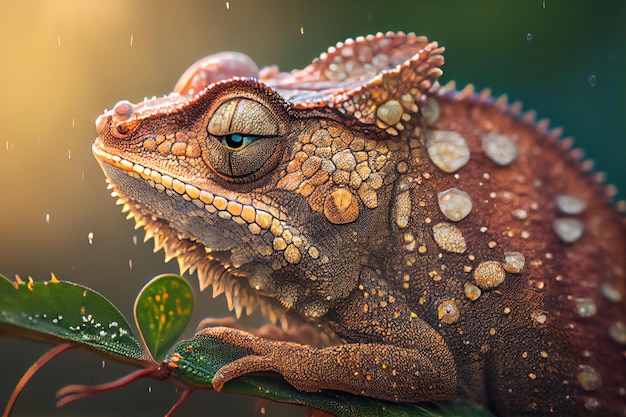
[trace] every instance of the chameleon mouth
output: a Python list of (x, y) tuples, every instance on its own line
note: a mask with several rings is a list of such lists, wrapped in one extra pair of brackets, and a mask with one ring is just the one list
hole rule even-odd
[(280, 322), (285, 329), (288, 324), (285, 316), (286, 308), (274, 299), (258, 292), (250, 283), (246, 275), (237, 269), (242, 266), (232, 260), (230, 246), (216, 250), (193, 238), (177, 230), (167, 221), (155, 215), (134, 197), (124, 192), (111, 177), (126, 176), (130, 181), (137, 180), (151, 187), (157, 192), (172, 196), (176, 195), (204, 210), (224, 220), (230, 220), (254, 233), (270, 229), (278, 216), (265, 210), (236, 202), (215, 194), (200, 190), (196, 187), (109, 153), (99, 147), (97, 140), (91, 148), (103, 170), (112, 196), (117, 198), (116, 204), (124, 206), (121, 211), (128, 214), (126, 219), (134, 219), (136, 229), (143, 227), (145, 231), (144, 242), (153, 239), (155, 252), (163, 249), (166, 263), (175, 258), (179, 265), (180, 274), (196, 272), (201, 292), (211, 286), (213, 299), (224, 293), (230, 311), (234, 311), (238, 319), (244, 311), (249, 316), (258, 306), (262, 315), (274, 324)]
[(136, 163), (131, 162), (116, 155), (110, 154), (99, 147), (96, 142), (91, 148), (97, 159), (122, 170), (136, 179), (143, 179), (151, 187), (170, 196), (176, 193), (186, 200), (191, 202), (200, 208), (225, 220), (230, 220), (242, 226), (247, 226), (251, 233), (256, 235), (260, 234), (263, 230), (267, 230), (286, 220), (286, 216), (281, 213), (276, 209), (256, 201), (251, 204), (247, 204), (202, 190), (194, 186)]

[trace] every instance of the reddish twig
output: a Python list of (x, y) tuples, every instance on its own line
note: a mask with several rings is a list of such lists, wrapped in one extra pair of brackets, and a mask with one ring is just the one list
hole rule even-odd
[(120, 388), (150, 375), (156, 370), (152, 367), (141, 369), (116, 380), (106, 383), (93, 386), (90, 386), (78, 384), (69, 385), (62, 388), (56, 394), (57, 401), (56, 406), (60, 407), (76, 400), (88, 397), (98, 393)]
[(61, 353), (75, 346), (69, 343), (65, 343), (57, 346), (48, 351), (43, 355), (34, 363), (31, 365), (18, 382), (8, 402), (2, 417), (9, 417), (16, 402), (24, 387), (36, 372), (47, 363)]

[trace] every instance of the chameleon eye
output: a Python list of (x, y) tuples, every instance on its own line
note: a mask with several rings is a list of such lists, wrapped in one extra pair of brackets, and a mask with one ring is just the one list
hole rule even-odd
[(227, 180), (235, 182), (250, 182), (256, 180), (275, 167), (280, 159), (277, 150), (280, 140), (281, 133), (278, 118), (267, 106), (251, 99), (237, 97), (223, 102), (214, 112), (207, 126), (207, 132), (209, 136), (203, 155), (205, 162), (211, 166), (214, 171)]
[(236, 151), (241, 151), (251, 143), (260, 138), (253, 136), (246, 136), (239, 134), (234, 134), (226, 135), (219, 138), (222, 144), (231, 150)]

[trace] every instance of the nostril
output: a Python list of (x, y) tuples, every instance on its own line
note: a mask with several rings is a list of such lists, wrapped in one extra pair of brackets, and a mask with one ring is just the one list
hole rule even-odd
[(125, 135), (129, 133), (130, 129), (128, 125), (123, 123), (122, 123), (117, 126), (117, 132), (122, 135)]

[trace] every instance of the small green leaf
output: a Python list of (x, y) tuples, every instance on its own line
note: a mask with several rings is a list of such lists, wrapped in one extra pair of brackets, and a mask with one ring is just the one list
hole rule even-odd
[(106, 355), (116, 360), (137, 365), (151, 361), (149, 355), (141, 343), (134, 335), (129, 325), (123, 316), (108, 300), (98, 293), (86, 287), (54, 279), (46, 282), (15, 283), (0, 274), (0, 334), (54, 343), (62, 343), (71, 342)]
[(166, 275), (156, 276), (145, 285), (137, 297), (135, 303), (135, 319), (143, 340), (155, 360), (160, 361), (165, 357), (168, 351), (178, 339), (188, 324), (193, 310), (193, 293), (187, 281), (178, 275)]

